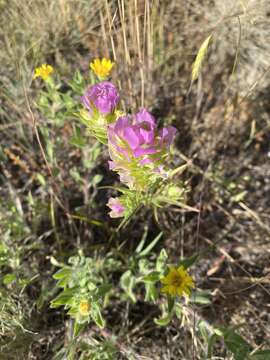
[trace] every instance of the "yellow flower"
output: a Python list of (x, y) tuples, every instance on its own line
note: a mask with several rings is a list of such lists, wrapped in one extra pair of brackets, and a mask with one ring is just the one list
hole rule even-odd
[(79, 313), (83, 316), (87, 316), (89, 314), (91, 306), (90, 305), (88, 301), (84, 299), (80, 301), (79, 308)]
[(191, 292), (191, 288), (194, 288), (195, 286), (194, 282), (191, 276), (189, 276), (187, 272), (184, 268), (185, 267), (181, 266), (177, 268), (175, 267), (170, 267), (169, 273), (164, 277), (160, 279), (161, 283), (165, 285), (162, 287), (161, 292), (166, 293), (174, 297), (177, 295), (181, 296), (183, 295), (187, 297), (189, 297)]
[(103, 79), (107, 78), (109, 76), (114, 64), (111, 60), (104, 58), (102, 60), (98, 59), (94, 59), (94, 61), (90, 63), (90, 67), (96, 75), (98, 78)]
[(41, 66), (36, 68), (35, 71), (34, 78), (40, 77), (44, 80), (47, 80), (50, 75), (54, 70), (54, 69), (51, 65), (43, 64)]

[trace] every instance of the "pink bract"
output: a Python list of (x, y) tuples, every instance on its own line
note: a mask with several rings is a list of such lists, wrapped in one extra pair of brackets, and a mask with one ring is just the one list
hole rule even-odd
[(111, 210), (109, 214), (111, 218), (116, 218), (124, 216), (124, 213), (125, 209), (123, 205), (121, 203), (118, 198), (110, 198), (107, 204), (107, 205)]

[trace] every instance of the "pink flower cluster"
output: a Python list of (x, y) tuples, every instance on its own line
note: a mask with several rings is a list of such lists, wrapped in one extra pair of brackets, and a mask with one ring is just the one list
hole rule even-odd
[[(154, 117), (146, 109), (141, 109), (135, 116), (129, 115), (120, 117), (115, 123), (108, 126), (108, 142), (111, 161), (109, 161), (110, 169), (118, 172), (121, 181), (127, 184), (130, 189), (146, 190), (152, 183), (152, 178), (163, 177), (167, 174), (163, 169), (163, 164), (176, 131), (172, 125), (158, 130)], [(125, 215), (125, 205), (122, 198), (110, 198), (107, 206), (113, 211), (109, 212), (111, 217), (121, 217)]]
[[(120, 99), (117, 89), (110, 81), (103, 81), (88, 88), (82, 98), (83, 105), (89, 110), (90, 119), (88, 124), (94, 135), (101, 141), (108, 136), (108, 144), (111, 161), (109, 161), (110, 169), (117, 172), (120, 176), (120, 180), (128, 186), (131, 191), (147, 192), (152, 185), (156, 182), (157, 178), (166, 177), (166, 172), (164, 169), (164, 162), (177, 129), (172, 126), (168, 126), (159, 130), (154, 117), (147, 110), (142, 109), (134, 115), (121, 116), (115, 122), (116, 116), (115, 111)], [(111, 209), (110, 216), (115, 217), (125, 216), (126, 208), (125, 196), (119, 198), (110, 198), (107, 205)], [(100, 134), (101, 130), (104, 132), (102, 139)], [(100, 130), (101, 125), (104, 127)]]
[(135, 116), (129, 115), (121, 117), (113, 124), (109, 125), (108, 130), (108, 141), (111, 160), (109, 163), (110, 169), (118, 172), (122, 181), (126, 183), (130, 187), (136, 183), (136, 174), (139, 174), (138, 169), (151, 169), (151, 172), (161, 173), (162, 168), (162, 164), (177, 130), (171, 126), (158, 130), (154, 117), (145, 109), (141, 109)]

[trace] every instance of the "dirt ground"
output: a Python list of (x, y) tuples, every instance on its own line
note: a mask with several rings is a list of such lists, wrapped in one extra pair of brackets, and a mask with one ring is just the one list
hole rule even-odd
[[(192, 336), (197, 318), (218, 326), (237, 327), (237, 331), (255, 348), (270, 348), (270, 112), (270, 62), (269, 58), (270, 6), (268, 1), (229, 1), (214, 0), (194, 1), (92, 1), (1, 0), (0, 5), (0, 138), (0, 191), (2, 200), (0, 207), (1, 234), (0, 247), (0, 266), (2, 275), (15, 274), (21, 283), (0, 284), (0, 308), (0, 337), (1, 359), (64, 360), (61, 350), (68, 344), (71, 322), (62, 308), (50, 310), (49, 303), (54, 295), (52, 275), (56, 270), (50, 259), (64, 262), (81, 248), (87, 257), (94, 253), (107, 254), (124, 242), (123, 255), (130, 258), (147, 225), (149, 240), (163, 230), (163, 240), (154, 248), (153, 259), (164, 246), (172, 263), (198, 252), (203, 254), (192, 269), (197, 288), (208, 291), (212, 303), (192, 306), (184, 327), (177, 317), (167, 327), (158, 327), (152, 320), (160, 315), (159, 307), (144, 302), (141, 287), (137, 291), (137, 301), (134, 305), (120, 297), (119, 272), (110, 274), (117, 288), (104, 312), (107, 324), (102, 331), (91, 323), (81, 334), (100, 355), (84, 355), (80, 349), (76, 356), (81, 359), (139, 359), (144, 360), (202, 359), (203, 343)], [(142, 104), (152, 112), (160, 125), (171, 124), (178, 130), (170, 161), (171, 168), (188, 161), (188, 169), (177, 179), (188, 187), (187, 204), (199, 209), (199, 213), (185, 211), (172, 207), (160, 210), (158, 223), (149, 209), (143, 209), (108, 243), (108, 239), (120, 222), (108, 218), (106, 203), (113, 190), (102, 187), (118, 184), (118, 178), (110, 172), (106, 164), (108, 156), (103, 147), (95, 159), (93, 154), (94, 140), (86, 136), (87, 145), (82, 151), (69, 143), (74, 130), (74, 117), (68, 116), (60, 126), (42, 115), (34, 106), (40, 87), (32, 80), (34, 67), (46, 62), (52, 64), (63, 80), (63, 91), (77, 68), (85, 75), (91, 60), (98, 56), (106, 56), (115, 60), (116, 66), (112, 78), (125, 100), (122, 104), (126, 111), (138, 109)], [(213, 37), (198, 80), (191, 84), (192, 64), (202, 43), (212, 32)], [(53, 163), (58, 172), (54, 180), (49, 174), (33, 127), (32, 112), (35, 118), (43, 147), (48, 155), (49, 144), (53, 147)], [(86, 219), (101, 221), (103, 226), (78, 219), (71, 222), (60, 202), (73, 213), (79, 211)], [(217, 343), (214, 359), (234, 359), (221, 343)], [(88, 184), (95, 175), (103, 176), (98, 186)], [(135, 31), (141, 35), (140, 45)], [(24, 286), (23, 279), (31, 279)], [(45, 138), (48, 131), (50, 142)]]

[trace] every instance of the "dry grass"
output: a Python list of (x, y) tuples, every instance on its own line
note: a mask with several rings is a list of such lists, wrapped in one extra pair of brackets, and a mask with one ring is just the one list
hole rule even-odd
[[(239, 51), (239, 55), (236, 74), (234, 79), (236, 88), (239, 93), (244, 94), (261, 78), (266, 71), (269, 72), (270, 61), (265, 57), (265, 53), (269, 52), (269, 44), (265, 40), (269, 33), (270, 29), (270, 19), (269, 15), (270, 9), (270, 5), (268, 1), (263, 0), (233, 1), (229, 0), (225, 2), (217, 0), (206, 16), (210, 26), (215, 26), (217, 23), (217, 19), (223, 19), (223, 21), (217, 29), (217, 37), (213, 52), (212, 64), (218, 64), (221, 68), (229, 54), (234, 57), (237, 49), (240, 35)], [(260, 89), (268, 85), (267, 76), (260, 82), (257, 87)]]
[[(25, 99), (23, 80), (31, 103), (37, 92), (31, 80), (34, 66), (43, 62), (51, 62), (66, 80), (77, 67), (87, 72), (89, 60), (96, 56), (109, 56), (118, 64), (113, 77), (126, 100), (126, 110), (145, 106), (150, 108), (161, 122), (172, 122), (179, 130), (173, 162), (179, 165), (184, 157), (194, 162), (185, 176), (191, 187), (188, 203), (201, 209), (200, 222), (197, 216), (173, 212), (161, 214), (161, 224), (156, 225), (151, 215), (139, 216), (119, 238), (124, 239), (133, 235), (129, 242), (129, 250), (135, 244), (146, 221), (154, 234), (161, 227), (165, 234), (165, 243), (172, 260), (217, 243), (215, 249), (195, 267), (197, 286), (212, 290), (213, 306), (201, 310), (195, 308), (198, 318), (203, 317), (210, 322), (235, 325), (245, 323), (242, 332), (255, 347), (269, 342), (269, 246), (270, 228), (269, 197), (269, 138), (270, 134), (269, 107), (269, 40), (270, 36), (269, 1), (241, 0), (168, 1), (148, 0), (89, 1), (65, 0), (54, 1), (38, 0), (0, 0), (0, 78), (1, 194), (6, 201), (0, 212), (7, 217), (18, 213), (23, 225), (16, 237), (9, 239), (8, 245), (22, 260), (22, 270), (30, 274), (42, 274), (29, 287), (23, 299), (25, 319), (38, 335), (26, 335), (30, 344), (18, 337), (20, 345), (26, 344), (24, 359), (52, 359), (55, 348), (61, 347), (69, 329), (61, 313), (48, 310), (48, 294), (43, 293), (51, 284), (52, 267), (48, 260), (52, 256), (66, 256), (79, 246), (88, 251), (96, 246), (96, 238), (104, 245), (113, 226), (111, 222), (105, 230), (98, 230), (87, 223), (72, 223), (52, 198), (54, 188), (32, 132), (32, 121)], [(155, 327), (151, 318), (158, 316), (156, 308), (140, 303), (126, 306), (123, 302), (117, 301), (107, 310), (108, 332), (99, 334), (95, 328), (89, 327), (89, 334), (105, 338), (117, 335), (118, 349), (123, 359), (192, 359), (193, 343), (198, 360), (202, 346), (197, 338), (191, 339), (194, 330), (193, 313), (185, 328), (181, 328), (177, 319), (166, 329)], [(67, 142), (73, 131), (69, 123), (61, 130), (53, 128), (57, 160), (61, 173), (59, 195), (72, 211), (80, 207), (88, 217), (104, 219), (105, 203), (104, 195), (89, 194), (85, 185), (83, 191), (69, 173), (71, 168), (78, 168), (86, 185), (92, 175), (102, 173), (106, 184), (107, 171), (98, 161), (93, 169), (83, 165), (91, 153), (91, 146), (81, 154)], [(197, 82), (190, 88), (191, 68), (200, 44), (212, 33), (213, 39)], [(46, 186), (42, 187), (35, 177), (40, 172), (45, 176)], [(3, 350), (10, 351), (5, 359), (21, 359), (6, 346)], [(35, 113), (39, 129), (46, 120)], [(64, 249), (62, 254), (56, 240), (60, 235)], [(20, 321), (22, 306), (16, 295), (12, 301), (18, 302)], [(234, 76), (230, 76), (238, 53)], [(18, 328), (7, 328), (7, 336)], [(35, 205), (31, 205), (29, 194), (33, 196)], [(223, 352), (220, 358), (229, 359)], [(38, 311), (35, 304), (40, 301)]]

